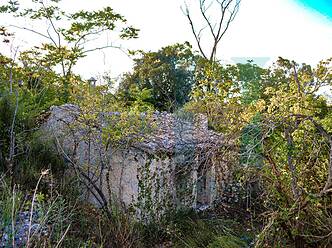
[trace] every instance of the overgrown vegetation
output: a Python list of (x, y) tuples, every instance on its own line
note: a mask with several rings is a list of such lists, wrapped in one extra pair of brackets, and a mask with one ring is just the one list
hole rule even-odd
[[(170, 45), (155, 52), (137, 51), (133, 71), (123, 75), (119, 87), (115, 92), (107, 82), (95, 85), (85, 81), (73, 69), (77, 61), (96, 48), (86, 49), (85, 44), (101, 32), (110, 32), (123, 40), (137, 37), (139, 30), (126, 24), (126, 19), (109, 7), (99, 11), (81, 11), (74, 13), (64, 13), (58, 6), (58, 0), (52, 0), (48, 3), (42, 1), (31, 1), (32, 8), (20, 5), (20, 1), (9, 1), (8, 5), (0, 6), (0, 12), (18, 18), (24, 17), (33, 22), (42, 20), (48, 22), (53, 32), (29, 31), (45, 38), (46, 42), (29, 50), (13, 52), (12, 59), (0, 53), (0, 247), (20, 247), (15, 238), (25, 220), (28, 234), (24, 244), (28, 247), (129, 247), (202, 247), (214, 248), (259, 247), (332, 247), (332, 111), (331, 100), (321, 95), (322, 90), (330, 90), (332, 86), (332, 58), (323, 60), (315, 67), (279, 57), (271, 68), (262, 68), (251, 62), (234, 65), (224, 65), (216, 60), (216, 51), (220, 36), (214, 41), (211, 56), (195, 52), (189, 43)], [(82, 112), (80, 123), (91, 133), (96, 132), (97, 121), (101, 113), (113, 113), (103, 130), (102, 139), (109, 146), (128, 147), (130, 142), (123, 143), (123, 137), (134, 137), (138, 133), (154, 127), (149, 125), (149, 116), (156, 110), (173, 112), (190, 118), (195, 114), (207, 115), (210, 128), (224, 135), (225, 140), (232, 140), (231, 154), (225, 153), (223, 158), (233, 173), (230, 182), (239, 187), (224, 192), (211, 209), (199, 213), (191, 209), (172, 209), (150, 222), (140, 222), (130, 210), (112, 198), (108, 199), (100, 192), (100, 208), (83, 200), (81, 195), (83, 182), (93, 185), (94, 180), (86, 178), (84, 172), (64, 151), (57, 149), (58, 141), (43, 136), (40, 127), (48, 117), (50, 106), (58, 106), (66, 103), (74, 103)], [(1, 27), (0, 31), (4, 44), (10, 44), (13, 34), (6, 27)], [(200, 1), (202, 14), (206, 13), (205, 1)], [(240, 1), (236, 1), (233, 12), (236, 16)], [(78, 174), (68, 173), (68, 168), (78, 169)], [(61, 20), (68, 22), (65, 28), (61, 26)], [(192, 21), (188, 8), (187, 17)]]

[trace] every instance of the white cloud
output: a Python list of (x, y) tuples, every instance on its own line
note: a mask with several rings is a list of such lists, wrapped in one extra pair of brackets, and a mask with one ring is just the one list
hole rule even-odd
[[(218, 57), (222, 60), (228, 62), (234, 57), (274, 57), (281, 56), (294, 59), (300, 62), (315, 63), (324, 58), (332, 56), (332, 23), (318, 14), (311, 12), (296, 4), (294, 0), (242, 0), (242, 5), (238, 15), (225, 37), (221, 42)], [(161, 47), (178, 42), (190, 41), (195, 44), (186, 19), (180, 9), (183, 0), (96, 0), (92, 1), (80, 0), (63, 0), (64, 7), (73, 10), (80, 8), (91, 9), (109, 5), (127, 18), (129, 23), (141, 29), (140, 38), (125, 44), (132, 49), (156, 50)], [(103, 53), (97, 52), (82, 61), (77, 67), (78, 71), (86, 77), (100, 73), (110, 69), (113, 75), (117, 75), (130, 69), (132, 64), (130, 59), (117, 50), (110, 49)], [(26, 33), (20, 39), (26, 39)], [(196, 0), (186, 0), (190, 3)]]
[(241, 11), (227, 37), (224, 41), (224, 45), (221, 52), (226, 56), (254, 56), (271, 57), (282, 56), (306, 62), (313, 63), (325, 57), (332, 56), (332, 23), (328, 23), (323, 17), (313, 14), (309, 11), (297, 5), (294, 1), (286, 0), (252, 0), (250, 1), (243, 1)]

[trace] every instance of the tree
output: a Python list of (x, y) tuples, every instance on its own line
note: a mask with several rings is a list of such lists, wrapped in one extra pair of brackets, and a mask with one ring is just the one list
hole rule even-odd
[[(201, 17), (203, 18), (204, 26), (198, 29), (195, 24), (188, 5), (186, 2), (183, 12), (187, 18), (200, 52), (203, 57), (211, 61), (215, 61), (217, 53), (218, 46), (221, 40), (229, 28), (231, 24), (235, 18), (238, 12), (241, 0), (199, 0), (199, 9)], [(211, 37), (210, 49), (204, 49), (205, 44), (202, 40), (202, 35), (205, 29), (208, 29), (209, 34)], [(213, 21), (211, 17), (211, 11), (219, 10), (216, 18)]]
[[(260, 175), (266, 196), (264, 200), (268, 213), (273, 213), (267, 221), (266, 229), (259, 236), (258, 244), (275, 246), (284, 242), (286, 236), (289, 243), (297, 247), (303, 247), (318, 242), (322, 244), (328, 241), (331, 232), (331, 228), (324, 228), (317, 223), (322, 220), (329, 220), (330, 207), (319, 208), (323, 204), (330, 204), (332, 158), (331, 109), (325, 98), (318, 94), (320, 88), (331, 83), (331, 59), (319, 63), (315, 68), (305, 64), (300, 65), (290, 60), (280, 58), (264, 75), (265, 87), (260, 99), (250, 104), (247, 110), (252, 115), (260, 114), (260, 137), (261, 153), (263, 157), (263, 169), (256, 175)], [(258, 110), (257, 106), (261, 106)]]
[(241, 85), (239, 81), (239, 71), (237, 65), (223, 65), (218, 62), (211, 62), (205, 59), (201, 59), (198, 64), (195, 71), (195, 84), (191, 93), (191, 101), (185, 106), (190, 110), (205, 114), (209, 119), (209, 123), (212, 128), (222, 133), (237, 136), (239, 132), (245, 123), (245, 120), (242, 120), (240, 114), (244, 107), (241, 103)]
[(240, 100), (245, 104), (251, 104), (251, 103), (260, 99), (266, 86), (266, 82), (263, 80), (266, 73), (266, 69), (264, 69), (255, 64), (252, 63), (252, 61), (248, 61), (248, 63), (242, 64), (237, 64), (238, 72), (239, 73), (238, 78), (238, 83), (240, 84), (241, 90), (242, 99)]
[[(61, 89), (54, 83), (58, 77), (54, 72), (50, 71), (38, 70), (38, 74), (34, 73), (35, 68), (25, 67), (18, 66), (18, 62), (11, 59), (0, 54), (0, 173), (9, 173), (12, 187), (19, 177), (24, 174), (25, 180), (30, 181), (37, 168), (33, 166), (27, 168), (31, 158), (31, 144), (34, 142), (32, 138), (35, 132), (38, 121), (40, 115), (51, 106), (60, 103), (58, 93)], [(38, 154), (43, 154), (42, 150), (47, 149), (44, 147), (38, 151)], [(43, 80), (43, 82), (34, 81), (35, 77)], [(59, 163), (54, 163), (55, 167)], [(33, 160), (37, 160), (36, 156)], [(40, 172), (38, 167), (38, 173)]]
[[(262, 168), (263, 162), (262, 153), (262, 149), (261, 138), (262, 140), (261, 119), (260, 114), (258, 111), (252, 118), (249, 124), (243, 128), (240, 140), (241, 143), (240, 148), (240, 162), (241, 166), (250, 166), (256, 168)], [(264, 89), (266, 83), (263, 79), (266, 74), (266, 70), (252, 63), (252, 61), (248, 61), (247, 63), (243, 64), (237, 64), (238, 74), (237, 80), (241, 90), (241, 104), (245, 106), (252, 104), (258, 101), (263, 96)]]
[(183, 44), (177, 44), (161, 48), (158, 52), (146, 52), (138, 51), (141, 57), (134, 59), (135, 63), (133, 72), (125, 74), (119, 87), (118, 96), (129, 103), (135, 100), (135, 92), (140, 91), (149, 90), (151, 97), (149, 98), (146, 91), (142, 97), (145, 97), (145, 101), (150, 103), (157, 109), (163, 111), (168, 111), (172, 112), (182, 106), (189, 100), (189, 95), (194, 82), (195, 56), (191, 50), (191, 46), (187, 43)]
[(121, 15), (117, 13), (110, 7), (105, 7), (103, 10), (89, 11), (82, 10), (74, 13), (67, 13), (58, 7), (60, 0), (43, 1), (45, 0), (31, 0), (29, 6), (22, 6), (21, 1), (10, 1), (5, 5), (0, 5), (0, 13), (7, 13), (12, 15), (17, 18), (28, 18), (32, 24), (37, 24), (42, 21), (46, 21), (47, 25), (41, 25), (46, 28), (40, 30), (35, 28), (17, 26), (13, 24), (9, 27), (26, 30), (44, 39), (42, 44), (31, 49), (29, 53), (25, 53), (25, 59), (23, 62), (30, 64), (37, 64), (42, 67), (50, 70), (60, 67), (61, 71), (63, 88), (63, 98), (66, 103), (69, 98), (71, 87), (70, 83), (73, 76), (73, 68), (80, 58), (85, 57), (91, 52), (108, 48), (113, 48), (122, 49), (121, 45), (117, 44), (106, 44), (100, 47), (91, 47), (90, 43), (99, 37), (105, 32), (109, 32), (111, 36), (119, 38), (123, 40), (136, 38), (138, 33), (138, 29), (128, 25), (126, 19)]
[[(253, 184), (260, 185), (257, 200), (263, 203), (260, 207), (260, 211), (266, 211), (264, 215), (269, 217), (263, 220), (265, 225), (257, 240), (257, 247), (268, 246), (286, 246), (305, 247), (302, 245), (323, 244), (329, 244), (332, 230), (320, 224), (330, 222), (332, 182), (332, 138), (331, 134), (332, 126), (331, 106), (324, 97), (319, 94), (320, 90), (324, 87), (331, 84), (331, 59), (320, 62), (315, 68), (306, 64), (299, 64), (290, 60), (280, 58), (273, 66), (266, 70), (254, 67), (250, 64), (231, 66), (222, 66), (218, 63), (207, 63), (204, 70), (199, 70), (198, 81), (192, 93), (192, 99), (185, 107), (192, 111), (206, 114), (209, 119), (209, 125), (224, 134), (225, 140), (232, 139), (234, 145), (231, 150), (236, 149), (239, 153), (234, 164), (237, 178), (241, 178), (244, 185)], [(256, 194), (249, 187), (246, 194)]]

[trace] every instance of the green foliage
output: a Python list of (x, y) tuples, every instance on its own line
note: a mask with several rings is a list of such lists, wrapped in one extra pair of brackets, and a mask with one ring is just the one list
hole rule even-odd
[(61, 178), (66, 168), (63, 159), (56, 151), (54, 146), (55, 142), (53, 139), (45, 138), (43, 134), (37, 132), (27, 138), (27, 141), (25, 145), (26, 153), (23, 155), (25, 159), (18, 162), (19, 172), (19, 181), (24, 184), (28, 187), (33, 187), (37, 178), (39, 174), (42, 170), (50, 169), (53, 174), (56, 178)]
[(249, 124), (243, 128), (240, 140), (241, 143), (240, 148), (240, 162), (242, 166), (254, 166), (260, 168), (262, 167), (263, 163), (262, 147), (261, 143), (262, 139), (262, 131), (260, 125), (260, 118), (258, 113)]
[[(142, 189), (139, 195), (139, 207), (148, 210), (143, 223), (138, 223), (131, 214), (112, 202), (109, 215), (89, 205), (79, 202), (79, 207), (74, 207), (78, 197), (77, 180), (65, 178), (63, 158), (59, 157), (54, 148), (54, 142), (36, 132), (51, 106), (70, 102), (78, 105), (81, 114), (77, 121), (92, 134), (103, 131), (103, 140), (107, 146), (126, 148), (134, 142), (139, 141), (154, 128), (150, 118), (154, 110), (174, 112), (177, 117), (191, 120), (194, 113), (202, 113), (208, 117), (210, 127), (224, 135), (224, 139), (231, 144), (222, 154), (224, 165), (248, 186), (254, 181), (258, 185), (257, 192), (247, 192), (256, 196), (260, 209), (246, 209), (252, 219), (259, 221), (256, 247), (327, 246), (331, 246), (331, 210), (332, 167), (331, 158), (332, 106), (320, 93), (323, 88), (332, 86), (331, 59), (321, 61), (316, 67), (281, 58), (270, 68), (263, 69), (249, 61), (245, 64), (225, 65), (196, 56), (189, 43), (166, 46), (155, 52), (134, 51), (134, 71), (124, 75), (116, 93), (107, 85), (92, 86), (73, 73), (75, 65), (91, 52), (109, 47), (122, 48), (119, 44), (88, 48), (87, 43), (105, 32), (114, 39), (125, 40), (137, 38), (138, 30), (127, 23), (126, 19), (110, 7), (89, 11), (83, 10), (73, 13), (66, 13), (59, 6), (60, 0), (9, 1), (0, 5), (0, 13), (22, 18), (38, 27), (40, 22), (48, 23), (44, 30), (31, 30), (26, 27), (20, 27), (44, 38), (44, 42), (28, 50), (20, 52), (15, 60), (0, 54), (0, 176), (9, 174), (7, 184), (0, 182), (0, 212), (3, 223), (7, 226), (16, 214), (31, 207), (31, 193), (42, 170), (49, 168), (58, 186), (49, 186), (47, 181), (41, 181), (35, 200), (43, 219), (51, 228), (48, 244), (57, 244), (69, 225), (73, 225), (63, 242), (63, 247), (151, 247), (169, 242), (175, 247), (246, 247), (246, 243), (239, 238), (243, 233), (216, 216), (216, 212), (206, 218), (192, 211), (182, 210), (165, 214), (160, 211), (160, 205), (167, 202), (158, 202), (157, 195), (163, 190), (154, 173), (150, 174), (150, 160), (143, 166), (144, 170), (139, 172), (139, 185)], [(5, 43), (10, 43), (11, 34), (8, 29), (0, 26), (0, 35)], [(101, 117), (105, 122), (101, 128), (100, 121)], [(152, 190), (155, 182), (157, 186), (156, 191)], [(244, 223), (235, 223), (244, 228)]]
[(249, 63), (243, 64), (237, 64), (238, 75), (236, 80), (239, 84), (241, 88), (241, 100), (243, 104), (249, 104), (261, 98), (266, 83), (263, 79), (265, 74), (266, 74), (266, 70), (254, 64), (250, 61), (247, 62)]
[[(120, 48), (120, 45), (111, 45), (107, 44), (101, 47), (86, 48), (86, 45), (90, 40), (98, 38), (102, 33), (108, 32), (112, 37), (116, 37), (123, 40), (137, 38), (138, 34), (138, 29), (128, 25), (126, 19), (121, 15), (117, 13), (110, 7), (95, 11), (80, 11), (73, 13), (67, 13), (59, 8), (59, 1), (52, 0), (48, 2), (31, 0), (27, 2), (21, 1), (8, 1), (8, 3), (0, 6), (0, 14), (5, 13), (10, 14), (17, 18), (26, 18), (32, 23), (38, 24), (41, 21), (48, 23), (46, 30), (35, 30), (25, 27), (19, 27), (43, 38), (46, 42), (29, 50), (22, 53), (23, 58), (20, 59), (29, 65), (33, 64), (46, 70), (51, 70), (56, 71), (61, 67), (61, 79), (57, 82), (62, 84), (61, 90), (63, 102), (68, 102), (72, 89), (72, 83), (77, 79), (73, 72), (73, 68), (81, 58), (85, 57), (90, 52), (112, 47)], [(48, 29), (52, 29), (52, 32)]]
[[(321, 62), (315, 69), (305, 64), (299, 65), (294, 62), (280, 58), (275, 65), (267, 72), (266, 76), (268, 83), (259, 101), (262, 107), (257, 108), (257, 102), (251, 105), (253, 112), (260, 112), (261, 152), (264, 159), (264, 168), (258, 173), (262, 178), (266, 194), (265, 201), (265, 206), (271, 214), (268, 222), (260, 237), (259, 245), (272, 244), (276, 245), (278, 241), (283, 241), (279, 245), (303, 242), (308, 243), (313, 241), (306, 237), (313, 236), (319, 228), (315, 220), (324, 218), (330, 210), (329, 206), (318, 212), (312, 209), (320, 209), (321, 204), (326, 205), (327, 198), (322, 193), (328, 179), (328, 169), (331, 165), (329, 161), (329, 150), (331, 149), (329, 141), (331, 134), (324, 130), (326, 121), (329, 117), (328, 105), (325, 99), (317, 94), (318, 90), (330, 81), (321, 79), (330, 77), (327, 70), (322, 69), (321, 65), (327, 63)], [(314, 201), (308, 201), (312, 196), (316, 196)], [(323, 238), (320, 242), (317, 238), (316, 242), (324, 243)]]
[[(12, 224), (13, 222), (15, 225), (14, 234), (18, 229), (17, 223), (23, 222), (19, 217), (24, 213), (29, 213), (33, 212), (34, 216), (32, 224), (39, 224), (42, 229), (48, 231), (48, 235), (44, 237), (31, 233), (30, 245), (34, 247), (43, 244), (47, 244), (52, 246), (57, 245), (66, 232), (66, 230), (70, 225), (72, 221), (74, 207), (59, 194), (50, 195), (41, 193), (37, 188), (34, 201), (33, 198), (34, 192), (20, 188), (19, 186), (11, 187), (7, 183), (6, 181), (1, 179), (0, 184), (0, 230), (11, 230)], [(11, 239), (12, 233), (7, 233)], [(2, 238), (3, 233), (0, 233), (0, 238)], [(21, 222), (16, 222), (19, 218)], [(25, 222), (29, 220), (25, 218)], [(30, 219), (30, 213), (28, 217)]]
[(16, 217), (18, 212), (21, 207), (22, 207), (23, 193), (19, 191), (16, 191), (16, 189), (12, 190), (11, 188), (5, 181), (1, 180), (0, 185), (1, 192), (0, 197), (0, 211), (1, 215), (0, 230), (6, 226), (11, 224), (13, 216), (15, 219)]
[[(52, 167), (55, 171), (59, 171), (61, 162), (51, 148), (51, 144), (46, 145), (46, 140), (43, 145), (35, 133), (35, 131), (41, 118), (41, 114), (48, 110), (52, 105), (60, 102), (57, 93), (58, 86), (52, 84), (57, 78), (56, 74), (42, 70), (35, 72), (35, 67), (21, 67), (2, 55), (1, 61), (6, 61), (11, 64), (5, 63), (0, 64), (0, 71), (2, 78), (0, 89), (0, 172), (6, 172), (11, 169), (15, 178), (25, 178), (21, 183), (30, 182), (33, 184), (41, 169)], [(53, 77), (52, 81), (47, 81)], [(13, 151), (10, 147), (14, 147)]]
[(185, 104), (189, 99), (189, 94), (194, 83), (195, 55), (193, 54), (191, 46), (187, 43), (183, 44), (177, 44), (161, 48), (158, 52), (145, 52), (141, 51), (137, 52), (141, 57), (134, 59), (135, 63), (133, 72), (125, 74), (119, 87), (118, 96), (130, 105), (137, 99), (137, 91), (145, 91), (151, 94), (149, 97), (144, 97), (142, 100), (148, 104), (152, 104), (155, 108), (161, 111), (168, 111), (172, 112)]
[(192, 210), (188, 209), (180, 209), (174, 212), (170, 212), (167, 218), (167, 229), (171, 239), (175, 247), (200, 247), (224, 247), (215, 245), (237, 244), (238, 246), (233, 247), (247, 247), (248, 244), (235, 236), (242, 236), (242, 233), (234, 230), (231, 224), (226, 219), (209, 218)]
[(150, 113), (146, 113), (142, 114), (133, 110), (126, 111), (125, 107), (121, 113), (117, 112), (113, 113), (107, 117), (107, 126), (103, 130), (103, 138), (105, 142), (111, 145), (116, 146), (120, 145), (124, 146), (128, 146), (135, 142), (142, 141), (144, 138), (144, 134), (150, 133), (153, 128), (149, 121), (150, 117)]
[(106, 225), (110, 227), (109, 233), (109, 237), (105, 244), (111, 244), (112, 247), (119, 247), (117, 248), (124, 247), (141, 247), (140, 243), (139, 230), (136, 225), (136, 223), (132, 216), (129, 215), (125, 213), (120, 211), (114, 213), (111, 223), (107, 224)]
[[(261, 209), (266, 210), (270, 218), (262, 232), (262, 242), (258, 241), (256, 246), (263, 245), (274, 246), (276, 240), (283, 240), (281, 244), (296, 244), (300, 242), (309, 243), (314, 241), (308, 236), (313, 237), (319, 228), (319, 224), (314, 221), (325, 217), (330, 210), (328, 206), (316, 213), (312, 210), (326, 204), (327, 199), (322, 192), (327, 188), (331, 188), (329, 172), (331, 166), (329, 155), (331, 147), (331, 114), (331, 108), (326, 99), (317, 93), (325, 86), (331, 85), (331, 59), (319, 63), (315, 68), (305, 64), (300, 65), (290, 60), (280, 58), (271, 68), (264, 70), (250, 63), (243, 65), (239, 64), (235, 66), (222, 66), (217, 63), (206, 63), (197, 78), (202, 78), (196, 84), (192, 93), (192, 101), (185, 107), (193, 112), (206, 114), (209, 119), (209, 125), (216, 130), (221, 131), (239, 145), (239, 158), (238, 163), (242, 165), (255, 165), (257, 168), (239, 168), (243, 180), (254, 180), (263, 185), (263, 192), (259, 193), (264, 203)], [(308, 196), (316, 196), (315, 201), (308, 201)], [(317, 238), (316, 242), (325, 243)], [(329, 235), (329, 229), (323, 233)]]
[(247, 245), (245, 242), (240, 239), (233, 236), (220, 236), (212, 243), (207, 247), (210, 248), (240, 248), (247, 247)]
[(191, 101), (184, 107), (188, 112), (201, 113), (207, 116), (209, 120), (209, 126), (215, 130), (224, 133), (232, 133), (237, 134), (245, 123), (239, 114), (244, 110), (240, 103), (240, 86), (236, 79), (237, 79), (238, 72), (236, 66), (232, 66), (230, 65), (224, 66), (216, 62), (212, 62), (204, 60), (199, 60), (199, 62), (195, 72), (196, 83), (191, 93)]
[[(243, 128), (240, 140), (241, 143), (240, 148), (240, 161), (241, 165), (246, 166), (250, 166), (261, 167), (263, 162), (262, 153), (262, 147), (261, 143), (262, 135), (260, 124), (260, 115), (258, 112), (253, 118), (249, 124)], [(238, 77), (237, 81), (239, 82), (241, 89), (241, 100), (242, 104), (247, 105), (253, 104), (257, 102), (262, 96), (265, 87), (264, 76), (266, 74), (266, 70), (257, 66), (250, 61), (245, 64), (237, 64), (238, 72)]]

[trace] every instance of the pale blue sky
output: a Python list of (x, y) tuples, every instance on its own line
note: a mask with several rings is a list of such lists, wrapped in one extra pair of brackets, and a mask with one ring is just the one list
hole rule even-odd
[(297, 0), (298, 2), (311, 11), (316, 11), (332, 20), (332, 1), (330, 0)]

